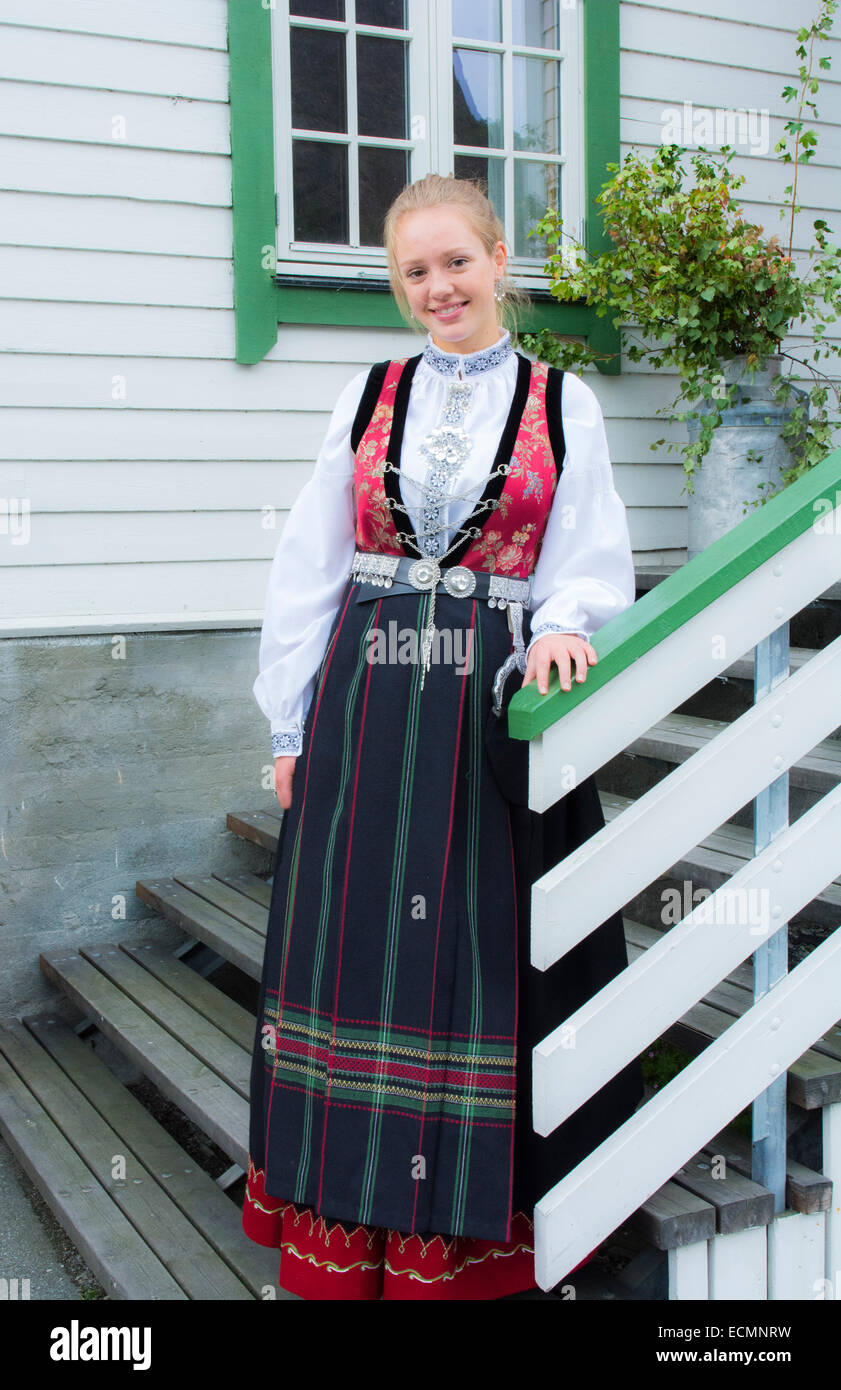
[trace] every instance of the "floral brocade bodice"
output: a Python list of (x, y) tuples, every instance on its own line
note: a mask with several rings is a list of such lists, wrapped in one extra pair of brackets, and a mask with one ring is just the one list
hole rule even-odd
[[(562, 463), (563, 444), (552, 440), (547, 415), (547, 384), (551, 370), (546, 364), (520, 357), (518, 382), (507, 423), (485, 489), (459, 531), (464, 538), (443, 562), (512, 578), (528, 578), (537, 563)], [(394, 555), (422, 555), (399, 488), (400, 448), (412, 374), (418, 358), (389, 361), (371, 417), (356, 447), (354, 475), (355, 537), (358, 550)], [(469, 528), (479, 534), (463, 534)]]

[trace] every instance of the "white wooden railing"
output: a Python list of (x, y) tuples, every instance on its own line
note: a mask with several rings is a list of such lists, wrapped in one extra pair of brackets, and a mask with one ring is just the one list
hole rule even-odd
[[(840, 449), (595, 634), (599, 661), (580, 688), (539, 698), (533, 686), (518, 693), (511, 703), (510, 732), (530, 739), (530, 807), (543, 811), (837, 582), (841, 579), (841, 454)], [(841, 874), (841, 785), (823, 798), (568, 1019), (564, 1019), (534, 1050), (533, 1124), (539, 1135), (550, 1133)], [(542, 1288), (552, 1288), (838, 1021), (841, 1011), (841, 933), (837, 930), (543, 1197), (535, 1209), (536, 1277)], [(533, 885), (532, 897), (532, 963), (544, 971), (841, 725), (841, 637), (799, 669)], [(689, 1249), (670, 1257), (671, 1297), (709, 1298), (716, 1260), (742, 1261), (745, 1279), (761, 1239), (766, 1263), (765, 1293), (744, 1295), (781, 1297), (783, 1254), (803, 1222), (801, 1298), (823, 1277), (841, 1290), (841, 1102), (823, 1109), (823, 1172), (834, 1180), (833, 1200), (816, 1243), (815, 1218), (783, 1213), (767, 1227), (719, 1238), (715, 1252)]]

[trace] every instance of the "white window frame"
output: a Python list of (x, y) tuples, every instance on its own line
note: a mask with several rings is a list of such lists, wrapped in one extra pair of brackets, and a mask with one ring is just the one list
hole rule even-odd
[[(513, 46), (511, 5), (503, 3), (503, 41), (459, 40), (461, 47), (503, 53), (504, 149), (496, 151), (454, 146), (453, 135), (451, 0), (408, 0), (409, 29), (403, 31), (358, 25), (358, 33), (408, 39), (408, 74), (411, 108), (410, 139), (402, 140), (318, 132), (317, 140), (349, 145), (349, 209), (352, 228), (358, 213), (358, 179), (354, 150), (357, 144), (409, 150), (411, 179), (420, 179), (432, 169), (452, 174), (454, 154), (506, 157), (505, 182), (506, 236), (509, 246), (514, 246), (514, 158), (560, 165), (562, 179), (564, 228), (583, 242), (585, 189), (583, 24), (581, 14), (583, 0), (573, 5), (559, 3), (561, 49), (554, 51)], [(291, 89), (289, 29), (296, 25), (346, 33), (354, 22), (356, 0), (346, 0), (346, 22), (290, 16), (288, 0), (276, 0), (271, 10), (275, 128), (275, 155), (278, 196), (277, 271), (278, 275), (327, 280), (335, 278), (380, 281), (387, 279), (386, 251), (293, 241)], [(557, 155), (513, 150), (513, 57), (519, 56), (557, 58), (561, 63), (561, 150)], [(508, 265), (511, 278), (525, 289), (549, 287), (542, 260), (511, 256)], [(348, 82), (348, 126), (353, 131), (356, 119), (355, 45), (349, 45)]]

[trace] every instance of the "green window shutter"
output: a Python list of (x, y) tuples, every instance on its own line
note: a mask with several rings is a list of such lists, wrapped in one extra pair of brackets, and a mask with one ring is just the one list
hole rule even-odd
[[(276, 342), (279, 322), (392, 327), (406, 327), (391, 294), (381, 290), (279, 284), (275, 283), (276, 209), (271, 31), (271, 8), (253, 0), (228, 0), (228, 38), (230, 73), (234, 289), (237, 363), (252, 364), (262, 360)], [(585, 240), (588, 252), (597, 254), (607, 243), (593, 202), (607, 176), (606, 163), (620, 161), (619, 73), (620, 69), (619, 0), (583, 0), (584, 41), (586, 185)], [(591, 306), (536, 300), (527, 314), (521, 314), (521, 332), (535, 332), (545, 328), (568, 335), (585, 336), (600, 352), (616, 355), (599, 368), (609, 375), (620, 372), (620, 333), (608, 317), (599, 318)]]

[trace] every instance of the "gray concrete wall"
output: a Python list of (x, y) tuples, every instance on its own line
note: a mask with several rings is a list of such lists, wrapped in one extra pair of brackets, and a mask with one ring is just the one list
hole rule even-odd
[[(111, 635), (0, 640), (0, 1015), (20, 1014), (56, 995), (39, 971), (38, 952), (136, 936), (177, 943), (185, 938), (176, 928), (156, 929), (161, 922), (134, 894), (137, 878), (183, 872), (271, 872), (270, 855), (226, 830), (226, 813), (278, 807), (271, 783), (272, 758), (269, 726), (250, 689), (257, 674), (259, 632), (255, 629), (127, 634), (116, 643)], [(126, 919), (112, 915), (122, 895)]]

